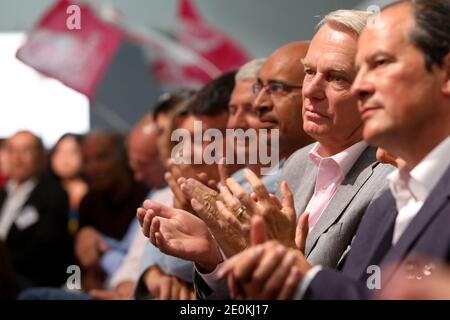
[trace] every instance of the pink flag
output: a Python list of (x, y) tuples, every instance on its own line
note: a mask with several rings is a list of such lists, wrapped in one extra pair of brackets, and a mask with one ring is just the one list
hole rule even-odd
[(67, 9), (75, 3), (69, 0), (60, 0), (45, 14), (28, 36), (26, 43), (17, 51), (17, 58), (45, 75), (59, 80), (66, 85), (84, 94), (92, 99), (101, 79), (122, 41), (122, 32), (112, 25), (106, 23), (96, 16), (94, 12), (88, 5), (76, 3), (76, 7), (80, 8), (80, 28), (70, 29), (67, 22), (72, 13)]
[[(166, 57), (159, 58), (153, 65), (153, 70), (158, 81), (166, 85), (175, 86), (189, 86), (189, 84), (197, 84), (202, 85), (214, 78), (225, 72), (237, 69), (242, 65), (247, 62), (250, 58), (247, 52), (221, 31), (205, 22), (190, 0), (179, 0), (177, 41), (179, 46), (183, 47), (199, 56), (203, 62), (202, 65), (196, 64), (180, 64)], [(211, 68), (216, 72), (208, 72)]]

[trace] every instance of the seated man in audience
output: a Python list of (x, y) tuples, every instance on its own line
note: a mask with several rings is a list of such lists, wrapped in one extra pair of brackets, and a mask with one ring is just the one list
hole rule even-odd
[(85, 164), (85, 169), (90, 189), (81, 202), (79, 212), (79, 229), (76, 239), (76, 256), (79, 262), (84, 269), (83, 276), (83, 288), (87, 290), (102, 287), (106, 276), (110, 276), (118, 266), (118, 262), (114, 267), (110, 264), (102, 266), (100, 257), (112, 247), (121, 247), (117, 242), (125, 237), (129, 239), (128, 244), (134, 236), (133, 230), (129, 231), (128, 228), (134, 217), (135, 207), (140, 205), (145, 198), (148, 191), (147, 187), (133, 180), (133, 173), (129, 166), (124, 137), (120, 134), (109, 132), (94, 132), (87, 135), (83, 142), (83, 152)]
[(44, 167), (45, 151), (41, 140), (35, 135), (28, 131), (19, 131), (7, 140), (6, 145), (9, 161), (9, 180), (4, 189), (0, 190), (0, 241), (4, 241), (10, 256), (11, 261), (17, 275), (17, 281), (19, 289), (23, 289), (33, 286), (60, 286), (66, 279), (66, 272), (69, 256), (67, 252), (69, 238), (67, 230), (68, 208), (68, 200), (67, 195), (58, 182), (43, 174)]
[(381, 293), (385, 297), (396, 291), (406, 267), (412, 279), (427, 279), (426, 283), (432, 283), (446, 272), (440, 270), (440, 264), (449, 262), (450, 235), (447, 228), (450, 223), (449, 179), (450, 175), (450, 112), (450, 31), (447, 19), (450, 14), (449, 0), (426, 1), (422, 0), (396, 2), (382, 10), (376, 28), (365, 28), (359, 40), (356, 61), (357, 73), (352, 90), (359, 100), (359, 108), (363, 121), (363, 136), (366, 141), (402, 158), (406, 163), (389, 176), (390, 189), (372, 204), (365, 214), (352, 243), (352, 247), (341, 272), (321, 266), (311, 266), (300, 251), (286, 247), (274, 241), (255, 246), (226, 262), (219, 275), (227, 276), (230, 285), (240, 296), (253, 298), (354, 299), (369, 299)]
[[(142, 261), (142, 274), (136, 292), (136, 298), (141, 299), (149, 298), (172, 299), (193, 297), (192, 280), (192, 273), (193, 267), (191, 262), (165, 255), (149, 243), (145, 249)], [(206, 85), (198, 94), (186, 101), (181, 103), (173, 113), (169, 132), (179, 129), (184, 130), (193, 136), (197, 120), (201, 122), (201, 135), (210, 128), (217, 129), (224, 133), (228, 119), (227, 108), (234, 85), (234, 72), (219, 77)], [(169, 206), (186, 207), (186, 201), (174, 177), (179, 174), (178, 168), (170, 160), (168, 166), (169, 172), (165, 175), (172, 191), (171, 202), (159, 201)], [(217, 166), (209, 166), (203, 163), (191, 166), (183, 164), (183, 174), (192, 177), (196, 177), (198, 173), (208, 172), (209, 178), (218, 179)], [(201, 152), (200, 156), (203, 160), (203, 151), (209, 142), (204, 140), (201, 149), (192, 145), (192, 157), (197, 152)], [(172, 151), (173, 142), (167, 145)]]
[[(36, 300), (73, 300), (94, 298), (111, 300), (122, 299), (132, 299), (136, 282), (139, 275), (141, 257), (147, 240), (142, 234), (138, 227), (137, 220), (134, 220), (128, 228), (127, 235), (120, 241), (114, 241), (95, 231), (96, 244), (114, 242), (114, 246), (110, 246), (105, 253), (96, 252), (102, 268), (106, 270), (115, 269), (106, 285), (110, 290), (90, 290), (89, 295), (74, 291), (45, 288), (35, 288), (27, 290), (20, 295), (19, 299)], [(164, 169), (161, 173), (149, 174), (153, 169), (161, 167), (160, 148), (158, 142), (160, 133), (159, 129), (163, 129), (164, 123), (160, 122), (159, 127), (150, 115), (146, 115), (137, 123), (130, 134), (127, 146), (130, 164), (133, 168), (135, 179), (145, 184), (149, 187), (162, 185), (164, 181), (163, 175)], [(162, 101), (157, 104), (155, 111), (158, 117), (166, 116), (185, 96), (181, 96), (171, 101)], [(153, 200), (165, 203), (171, 201), (172, 195), (169, 188), (152, 189), (147, 197)], [(93, 246), (92, 250), (98, 250), (98, 246)]]
[[(264, 128), (279, 129), (280, 133), (280, 159), (285, 158), (297, 149), (310, 143), (313, 139), (308, 136), (299, 128), (298, 123), (301, 123), (301, 100), (300, 87), (294, 84), (301, 83), (304, 75), (301, 65), (301, 60), (305, 55), (308, 47), (308, 43), (296, 42), (291, 43), (276, 51), (269, 60), (265, 62), (259, 76), (256, 74), (255, 80), (263, 78), (267, 83), (267, 87), (263, 87), (254, 80), (252, 86), (256, 97), (254, 109), (259, 117), (255, 128), (260, 129)], [(199, 209), (196, 213), (203, 218), (214, 235), (225, 255), (230, 256), (245, 248), (245, 243), (248, 236), (248, 226), (229, 228), (230, 224), (225, 217), (221, 217), (216, 208), (209, 212)], [(185, 253), (169, 250), (169, 254), (182, 255), (186, 258), (198, 262), (197, 258), (222, 259), (209, 252), (198, 250), (198, 255), (189, 257)], [(190, 179), (181, 185), (184, 190), (189, 189), (198, 190)], [(273, 191), (276, 185), (273, 179), (265, 180), (263, 176), (263, 183)], [(198, 197), (193, 200), (193, 204), (202, 202), (208, 192), (198, 193)], [(214, 209), (216, 197), (210, 197), (212, 204), (202, 204)], [(211, 248), (215, 250), (216, 245), (212, 243), (203, 249)], [(208, 263), (213, 269), (217, 266), (217, 262), (212, 261), (212, 264)], [(251, 89), (248, 83), (246, 88)], [(208, 228), (203, 223), (203, 228)]]

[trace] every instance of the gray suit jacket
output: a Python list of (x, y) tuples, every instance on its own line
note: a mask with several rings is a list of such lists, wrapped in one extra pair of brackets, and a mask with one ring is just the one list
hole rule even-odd
[[(387, 187), (386, 175), (395, 169), (391, 166), (379, 163), (376, 159), (376, 147), (367, 147), (347, 174), (339, 188), (308, 237), (305, 249), (305, 255), (309, 262), (314, 265), (318, 264), (333, 268), (340, 267), (344, 253), (348, 252), (349, 246), (356, 231), (363, 215), (370, 203), (380, 195)], [(286, 180), (293, 193), (297, 215), (303, 213), (313, 194), (317, 172), (317, 168), (310, 160), (308, 154), (314, 145), (312, 144), (297, 151), (288, 159), (283, 169), (280, 180)]]
[[(313, 266), (318, 264), (336, 269), (340, 268), (363, 215), (369, 204), (385, 191), (387, 184), (386, 175), (395, 169), (391, 166), (379, 163), (375, 158), (376, 148), (368, 146), (357, 160), (338, 189), (335, 195), (311, 232), (308, 236), (304, 255)], [(317, 172), (317, 168), (310, 160), (308, 154), (314, 145), (312, 144), (296, 151), (285, 163), (279, 181), (286, 180), (293, 193), (297, 215), (302, 214), (313, 194)], [(199, 275), (195, 273), (194, 284), (199, 299), (222, 299), (226, 298), (226, 283), (221, 284), (225, 287), (220, 293), (211, 290)]]

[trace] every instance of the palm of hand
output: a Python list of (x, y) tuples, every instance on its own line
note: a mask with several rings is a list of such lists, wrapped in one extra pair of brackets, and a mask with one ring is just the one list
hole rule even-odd
[(189, 260), (203, 253), (210, 248), (212, 240), (207, 227), (203, 221), (187, 212), (183, 210), (176, 210), (174, 216), (168, 221), (161, 221), (161, 225), (160, 230), (164, 237), (168, 248), (170, 248), (173, 255)]

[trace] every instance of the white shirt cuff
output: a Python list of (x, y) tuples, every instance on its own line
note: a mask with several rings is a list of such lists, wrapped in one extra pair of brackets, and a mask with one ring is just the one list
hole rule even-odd
[(313, 267), (305, 274), (305, 275), (300, 283), (295, 295), (293, 298), (295, 300), (302, 300), (309, 286), (315, 277), (323, 268), (321, 265), (317, 265)]
[(197, 272), (203, 279), (210, 288), (214, 291), (218, 290), (221, 286), (221, 281), (223, 281), (223, 279), (218, 277), (218, 273), (224, 262), (224, 261), (220, 263), (219, 263), (213, 271), (207, 274), (201, 272), (197, 266), (198, 265), (194, 264)]
[(218, 277), (218, 273), (221, 268), (223, 264), (227, 259), (222, 249), (218, 246), (217, 246), (221, 255), (223, 261), (219, 263), (212, 272), (206, 274), (201, 272), (195, 263), (194, 264), (196, 272), (200, 275), (209, 287), (214, 291), (215, 291), (222, 287), (221, 284), (223, 281), (223, 279)]

